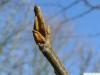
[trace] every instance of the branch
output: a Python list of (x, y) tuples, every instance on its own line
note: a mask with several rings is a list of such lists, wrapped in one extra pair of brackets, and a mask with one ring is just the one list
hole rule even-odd
[(11, 1), (9, 0), (0, 0), (0, 8), (9, 2)]
[(86, 6), (87, 6), (91, 8), (100, 9), (100, 4), (94, 5), (93, 5), (87, 0), (82, 0)]
[(68, 10), (79, 3), (80, 1), (81, 0), (77, 0), (73, 2), (67, 6), (64, 7), (63, 6), (61, 10), (55, 13), (50, 17), (45, 21), (49, 21), (58, 16), (62, 13)]
[(35, 14), (35, 18), (33, 32), (33, 36), (36, 43), (39, 47), (40, 50), (43, 54), (48, 60), (54, 69), (55, 74), (58, 75), (68, 75), (68, 71), (67, 73), (66, 71), (63, 64), (61, 62), (53, 50), (51, 44), (50, 35), (51, 31), (50, 33), (50, 27), (48, 26), (47, 28), (46, 26), (42, 15), (40, 11), (40, 8), (37, 6), (35, 6), (34, 9)]
[(60, 24), (66, 24), (64, 23), (69, 22), (80, 18), (88, 14), (94, 10), (94, 8), (89, 8), (91, 9), (86, 10), (83, 12), (77, 15), (70, 18), (66, 20), (66, 19), (61, 22)]

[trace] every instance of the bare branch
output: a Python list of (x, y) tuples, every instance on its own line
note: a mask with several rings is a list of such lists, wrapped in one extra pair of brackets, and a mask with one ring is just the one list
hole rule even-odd
[(11, 1), (12, 0), (0, 0), (0, 8), (7, 3)]
[(82, 0), (86, 6), (90, 7), (91, 8), (100, 9), (100, 4), (96, 5), (95, 6), (91, 4), (88, 0)]
[(80, 1), (81, 0), (77, 0), (71, 3), (71, 4), (67, 6), (62, 8), (62, 9), (51, 16), (45, 21), (49, 21), (53, 19), (51, 18), (54, 18), (58, 16), (63, 12), (67, 11), (68, 10), (72, 7), (79, 3)]

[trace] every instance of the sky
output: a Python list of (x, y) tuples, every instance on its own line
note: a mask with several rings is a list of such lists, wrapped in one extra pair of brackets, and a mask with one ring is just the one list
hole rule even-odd
[[(70, 21), (71, 23), (74, 27), (74, 29), (76, 33), (74, 36), (72, 36), (73, 39), (82, 40), (84, 41), (85, 40), (89, 46), (94, 48), (97, 52), (98, 53), (100, 53), (100, 39), (99, 41), (100, 35), (100, 9), (96, 10), (94, 10), (91, 12), (79, 18), (73, 19), (75, 20)], [(69, 5), (76, 0), (33, 0), (35, 1), (31, 0), (22, 0), (25, 1), (27, 3), (29, 4), (27, 5), (32, 5), (36, 4), (40, 6), (42, 10), (43, 14), (45, 17), (50, 15), (54, 15), (62, 9), (61, 6), (64, 7), (68, 6)], [(69, 9), (65, 11), (65, 16), (66, 16), (70, 19), (75, 16), (89, 9), (89, 7), (85, 6), (83, 2), (79, 2), (79, 3), (76, 4), (78, 5), (75, 5)], [(6, 21), (5, 17), (9, 16), (9, 13), (13, 13), (17, 11), (16, 9), (16, 11), (12, 11), (14, 4), (18, 3), (17, 2), (17, 0), (13, 0), (12, 2), (8, 4), (8, 7), (4, 7), (4, 8), (0, 10), (0, 27), (1, 31), (3, 29), (3, 25)], [(16, 23), (22, 19), (22, 18), (26, 18), (25, 15), (23, 15), (23, 12), (27, 11), (27, 9), (22, 10), (24, 9), (22, 8), (21, 8), (18, 14), (15, 15), (13, 19), (14, 19), (12, 24), (16, 24), (17, 25)], [(70, 70), (74, 72), (70, 75), (78, 74), (78, 69), (76, 72), (76, 68), (79, 66), (77, 65), (76, 65)], [(91, 0), (91, 2), (90, 0), (91, 4), (96, 5), (96, 4), (100, 4), (100, 0)], [(29, 66), (27, 66), (27, 63), (24, 67), (24, 71), (28, 70)], [(33, 15), (29, 17), (26, 17), (29, 18), (33, 23), (33, 17), (35, 15)], [(66, 63), (69, 63), (65, 65), (69, 67), (71, 62), (73, 62), (72, 60)], [(62, 20), (61, 18), (62, 13), (61, 12), (58, 18)], [(66, 47), (66, 44), (63, 49), (67, 49), (69, 47)], [(29, 72), (26, 72), (25, 75), (28, 75)], [(64, 24), (70, 23), (68, 22)], [(78, 56), (77, 59), (74, 60), (78, 60)], [(50, 5), (51, 3), (52, 5), (52, 6)], [(34, 2), (33, 4), (31, 3)], [(28, 16), (30, 15), (29, 13)], [(49, 6), (49, 10), (48, 8)], [(0, 37), (2, 37), (1, 35)], [(70, 47), (72, 47), (71, 45)]]

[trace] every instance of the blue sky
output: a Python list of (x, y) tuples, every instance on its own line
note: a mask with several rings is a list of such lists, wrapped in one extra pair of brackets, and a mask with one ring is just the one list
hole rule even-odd
[[(8, 7), (4, 6), (3, 9), (0, 10), (0, 28), (2, 32), (4, 26), (7, 21), (7, 19), (10, 15), (9, 14), (13, 13), (15, 14), (16, 13), (12, 19), (13, 19), (13, 23), (12, 21), (11, 24), (16, 26), (17, 24), (18, 26), (17, 22), (21, 21), (25, 18), (28, 18), (29, 21), (31, 21), (32, 24), (31, 25), (33, 24), (33, 16), (34, 18), (33, 8), (30, 9), (31, 13), (24, 15), (26, 11), (27, 11), (27, 6), (32, 6), (30, 5), (34, 6), (34, 4), (38, 4), (41, 8), (44, 16), (45, 16), (45, 18), (48, 16), (53, 15), (57, 12), (59, 12), (62, 8), (58, 6), (62, 6), (65, 7), (69, 5), (74, 1), (76, 0), (33, 0), (35, 1), (31, 0), (23, 0), (26, 5), (27, 3), (26, 9), (23, 10), (23, 6), (19, 11), (19, 7), (18, 9), (17, 6), (15, 11), (11, 10), (13, 9), (15, 4), (18, 3), (17, 0), (12, 0), (12, 2), (8, 3)], [(77, 19), (70, 21), (71, 23), (74, 27), (75, 32), (76, 32), (75, 36), (71, 37), (74, 39), (80, 40), (83, 41), (85, 40), (89, 46), (94, 48), (97, 52), (98, 53), (100, 53), (100, 39), (99, 41), (100, 37), (100, 9), (96, 10), (95, 10)], [(78, 4), (65, 11), (65, 17), (66, 15), (69, 19), (89, 9), (89, 8), (85, 6), (83, 2), (79, 2)], [(75, 65), (72, 63), (74, 60), (79, 60), (79, 59), (78, 55), (76, 58), (67, 62), (66, 66), (70, 67), (71, 63), (70, 65), (71, 62), (73, 66), (74, 65), (70, 70), (70, 71), (74, 71), (72, 73), (72, 75), (76, 74), (77, 75), (79, 70), (78, 69), (76, 73), (76, 67), (77, 69), (78, 65)], [(96, 5), (96, 4), (100, 4), (100, 0), (90, 0), (91, 4)], [(23, 70), (26, 71), (30, 68), (26, 63)], [(66, 47), (66, 43), (63, 49), (68, 49), (66, 48), (70, 49), (71, 47), (75, 48), (74, 47), (69, 45), (69, 47)], [(62, 13), (60, 13), (60, 14), (57, 18), (60, 20), (62, 20)], [(24, 75), (26, 75), (30, 74), (29, 71)], [(23, 53), (22, 55), (20, 51), (19, 53), (19, 55), (23, 56)], [(27, 36), (23, 34), (25, 38)], [(24, 39), (24, 41), (27, 41), (27, 39)], [(33, 43), (31, 42), (27, 42), (31, 44)], [(89, 70), (91, 71), (91, 66)], [(0, 38), (2, 37), (0, 34)], [(92, 37), (88, 37), (88, 35), (90, 36)], [(28, 44), (25, 46), (29, 46)], [(52, 6), (50, 5), (51, 3), (52, 5)], [(98, 32), (99, 34), (99, 35), (97, 34)], [(93, 37), (91, 36), (92, 34), (93, 36)], [(31, 54), (31, 52), (28, 53)], [(15, 53), (16, 55), (18, 54), (16, 53)], [(31, 57), (31, 55), (28, 56)], [(32, 33), (28, 34), (29, 35)], [(33, 38), (28, 38), (31, 39)], [(26, 61), (28, 60), (23, 60)], [(17, 14), (16, 12), (17, 10)], [(29, 49), (31, 49), (30, 47)], [(99, 56), (98, 58), (99, 58), (100, 58)], [(98, 59), (96, 59), (98, 60), (100, 60)], [(23, 13), (24, 11), (24, 14)], [(28, 17), (27, 16), (28, 14)], [(77, 52), (76, 53), (77, 55)], [(95, 61), (95, 58), (94, 59)]]

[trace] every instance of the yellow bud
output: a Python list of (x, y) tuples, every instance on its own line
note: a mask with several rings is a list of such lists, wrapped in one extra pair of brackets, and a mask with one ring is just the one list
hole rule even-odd
[(37, 16), (35, 16), (34, 25), (34, 30), (39, 31), (39, 26)]
[(48, 24), (47, 29), (47, 34), (50, 34), (51, 32), (50, 26)]
[(39, 6), (35, 6), (34, 8), (35, 16), (37, 16), (38, 23), (39, 27), (39, 33), (40, 31), (42, 35), (45, 36), (46, 36), (46, 27), (45, 22), (43, 17)]
[(36, 5), (35, 6), (34, 8), (35, 16), (39, 16), (41, 12), (40, 9), (40, 7)]
[(45, 38), (37, 31), (33, 31), (33, 33), (36, 43), (45, 43)]

